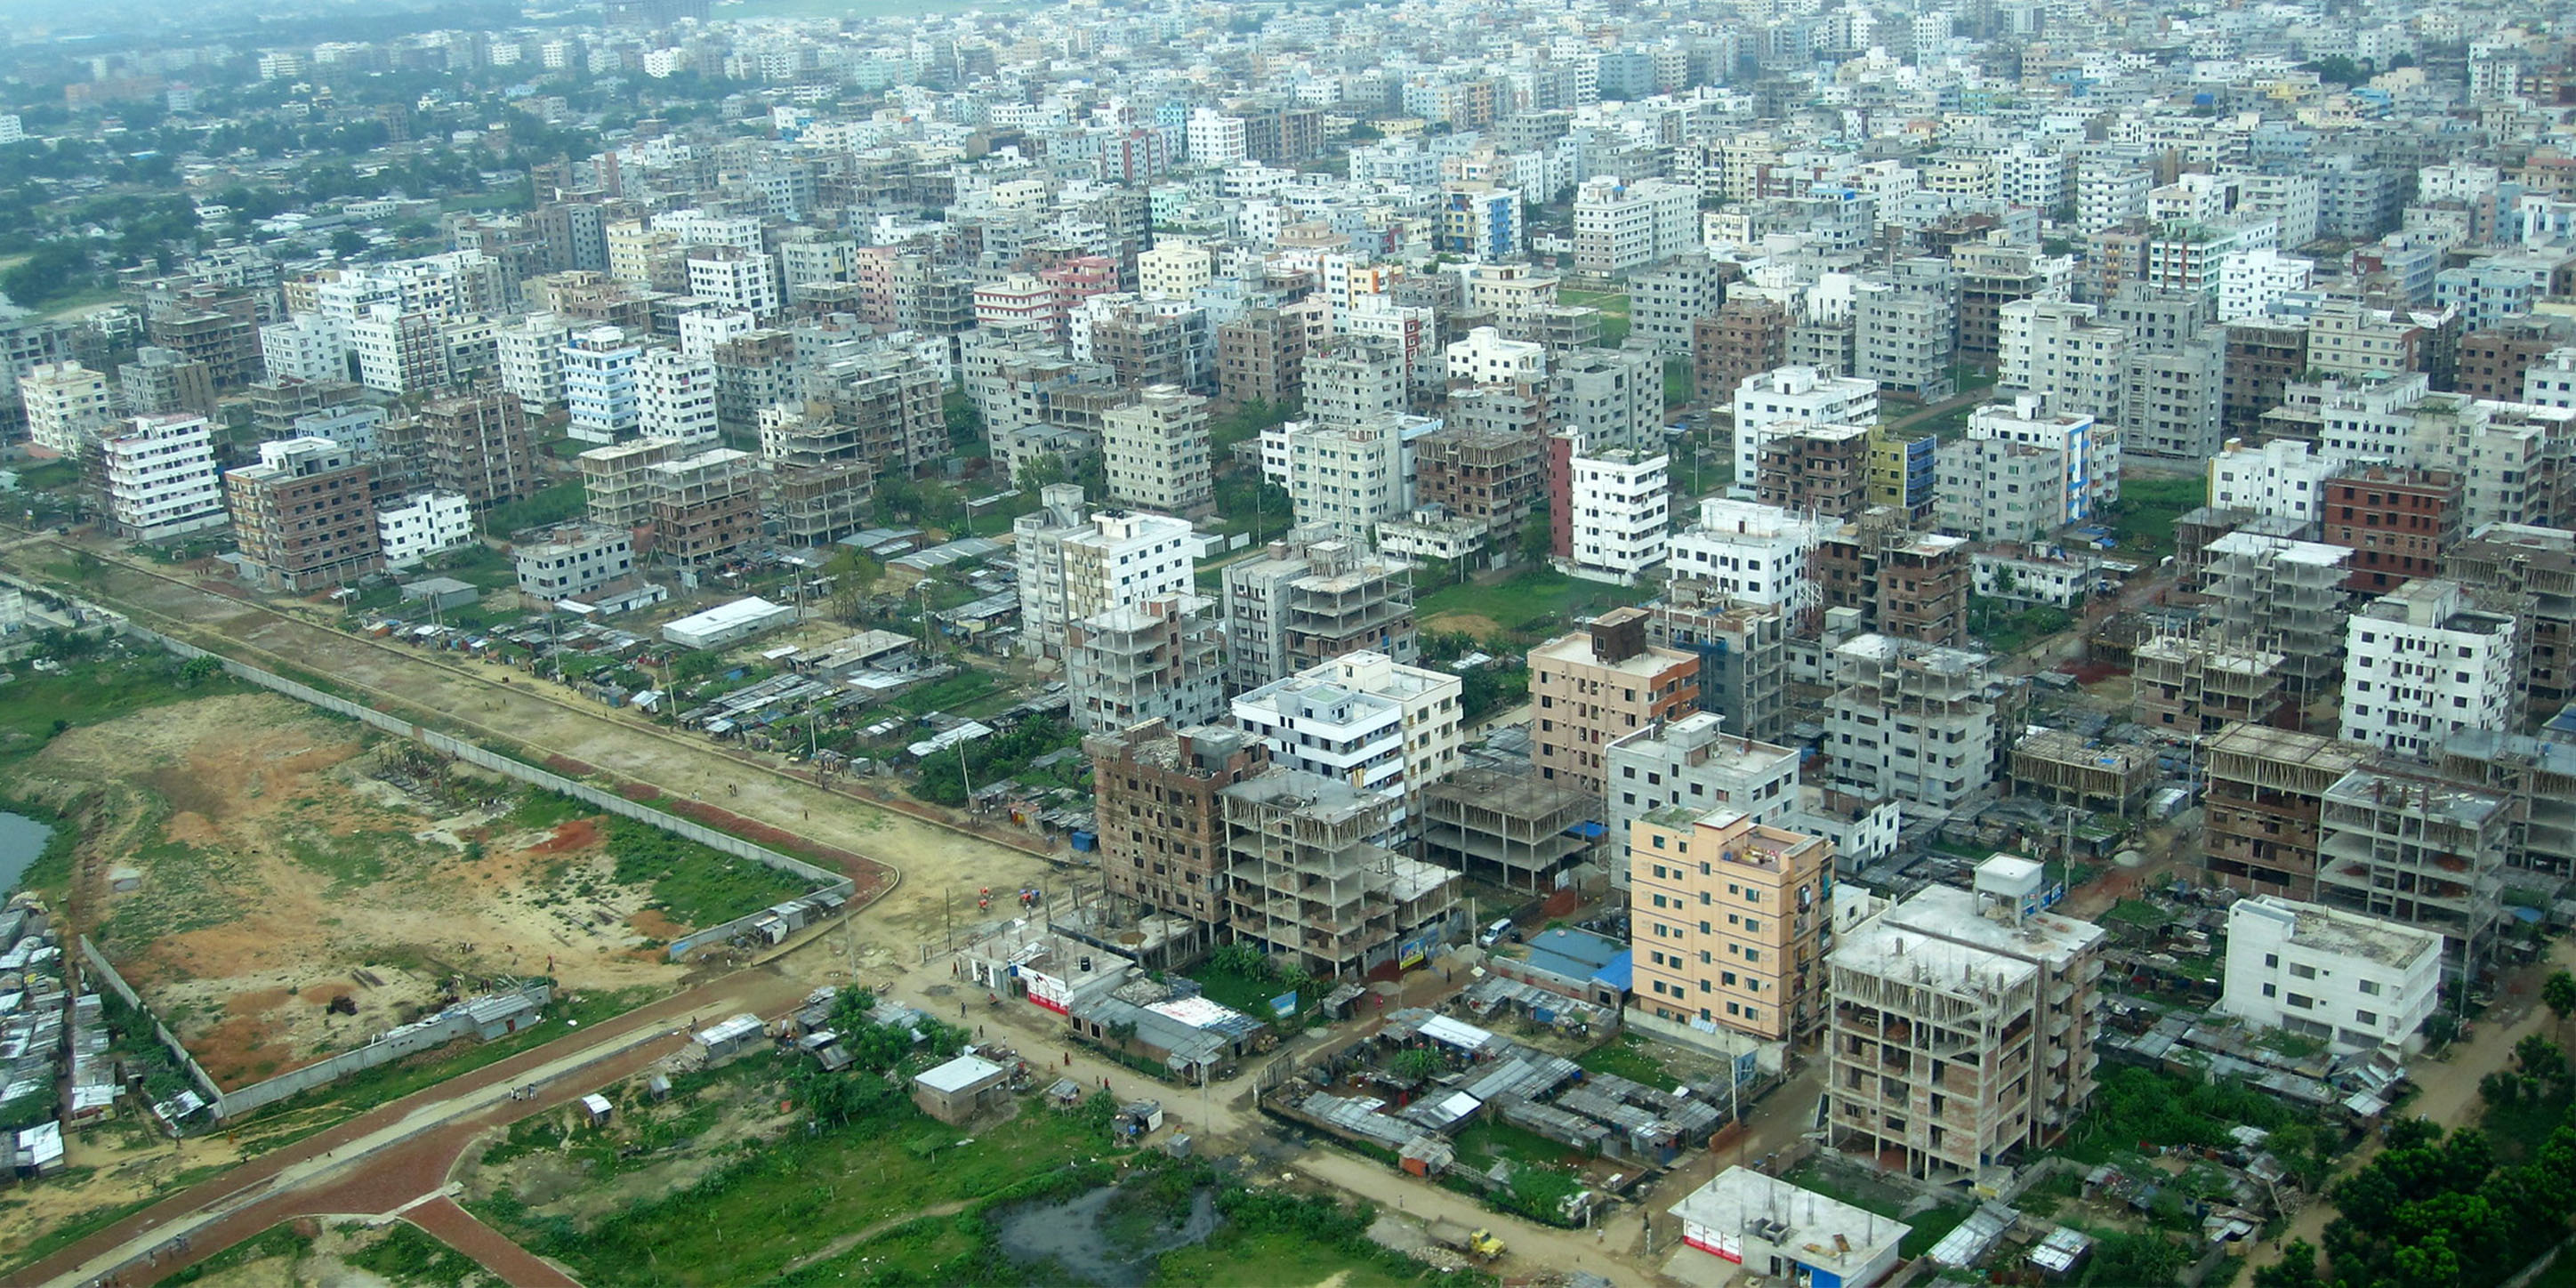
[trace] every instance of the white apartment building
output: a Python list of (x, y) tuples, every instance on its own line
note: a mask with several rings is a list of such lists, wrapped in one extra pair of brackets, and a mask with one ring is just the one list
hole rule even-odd
[(780, 312), (782, 302), (775, 264), (765, 252), (733, 246), (710, 246), (690, 251), (685, 264), (690, 295), (719, 302), (727, 310), (748, 313), (763, 320)]
[(1765, 431), (1785, 420), (1805, 424), (1875, 424), (1879, 409), (1879, 388), (1873, 380), (1832, 376), (1808, 366), (1786, 366), (1748, 376), (1733, 393), (1734, 491), (1748, 498), (1759, 469), (1760, 450), (1770, 437)]
[(565, 398), (570, 414), (567, 435), (583, 442), (610, 444), (637, 437), (641, 426), (641, 401), (638, 369), (644, 353), (642, 345), (629, 341), (621, 327), (600, 325), (571, 335), (561, 349)]
[(1014, 520), (1023, 652), (1050, 657), (1062, 656), (1068, 624), (1115, 606), (1191, 592), (1194, 562), (1201, 544), (1188, 521), (1156, 514), (1111, 509), (1085, 518), (1082, 488), (1059, 484), (1042, 490), (1042, 509)]
[(2098, 323), (2095, 305), (2046, 300), (2023, 300), (2005, 304), (1998, 311), (1998, 391), (2042, 394), (2052, 409), (2113, 421), (2121, 414), (2129, 344), (2127, 331)]
[(112, 430), (101, 441), (108, 515), (120, 534), (135, 541), (158, 541), (225, 524), (227, 516), (212, 444), (212, 428), (206, 417), (186, 415), (148, 415), (134, 418), (127, 430)]
[(519, 398), (524, 406), (537, 412), (564, 403), (565, 396), (563, 349), (571, 337), (568, 325), (554, 314), (531, 314), (516, 324), (495, 331), (501, 387)]
[(1205, 247), (1185, 238), (1160, 239), (1153, 249), (1140, 253), (1137, 257), (1139, 288), (1146, 295), (1185, 299), (1214, 281), (1215, 253)]
[(1420, 792), (1459, 768), (1463, 717), (1460, 678), (1440, 671), (1398, 663), (1382, 653), (1361, 650), (1326, 661), (1232, 699), (1235, 723), (1270, 746), (1273, 763), (1323, 775), (1364, 790), (1384, 793), (1400, 802), (1390, 834), (1409, 835), (1420, 818)]
[(2315, 384), (2294, 383), (2285, 387), (2284, 398), (2288, 405), (2314, 408), (2318, 419), (2316, 439), (2321, 452), (2350, 459), (2409, 463), (2415, 459), (2415, 408), (2424, 401), (2429, 389), (2428, 376), (2422, 372), (2335, 377)]
[(21, 116), (17, 114), (0, 114), (0, 144), (10, 144), (24, 141), (27, 137), (23, 129)]
[(679, 245), (693, 247), (729, 247), (757, 253), (763, 249), (763, 221), (754, 215), (714, 216), (693, 208), (652, 215), (649, 226), (655, 231), (670, 233)]
[(2320, 519), (2326, 481), (2351, 464), (2342, 457), (2316, 450), (2308, 441), (2291, 438), (2274, 438), (2258, 448), (2248, 448), (2239, 440), (2229, 439), (2219, 455), (2207, 462), (2208, 504), (2213, 507), (2288, 518), (2304, 523)]
[[(1626, 838), (1634, 821), (1660, 808), (1683, 807), (1702, 812), (1718, 808), (1742, 814), (1757, 824), (1790, 828), (1789, 816), (1799, 808), (1799, 750), (1723, 733), (1723, 717), (1714, 712), (1697, 711), (1680, 718), (1618, 737), (1604, 749), (1604, 767), (1611, 838)], [(1627, 885), (1626, 863), (1610, 863), (1614, 884)]]
[(1800, 619), (1819, 602), (1819, 589), (1812, 576), (1811, 558), (1820, 538), (1820, 525), (1777, 506), (1726, 498), (1702, 499), (1697, 523), (1670, 540), (1670, 575), (1702, 582), (1735, 601), (1781, 607), (1792, 619)]
[(461, 493), (424, 490), (400, 499), (379, 504), (376, 513), (379, 542), (386, 570), (401, 571), (416, 567), (426, 556), (467, 544), (473, 540), (471, 511), (467, 498)]
[(376, 390), (396, 394), (438, 388), (447, 381), (446, 350), (436, 316), (421, 312), (404, 312), (394, 305), (373, 305), (346, 325), (350, 344), (356, 358), (359, 383)]
[(2118, 434), (2087, 415), (2048, 414), (2038, 395), (2020, 394), (2009, 404), (1989, 404), (1973, 410), (1964, 439), (1944, 446), (1936, 456), (1936, 509), (1943, 529), (1978, 540), (2024, 542), (2044, 539), (2066, 526), (2093, 518), (2104, 504), (2117, 499), (2119, 460)]
[(658, 347), (646, 352), (638, 365), (636, 384), (639, 428), (643, 436), (677, 440), (684, 443), (712, 442), (718, 438), (716, 370), (711, 358), (689, 356), (675, 347)]
[(1569, 509), (1571, 532), (1569, 555), (1563, 570), (1573, 576), (1628, 585), (1669, 557), (1671, 526), (1669, 456), (1619, 449), (1593, 454), (1577, 449), (1570, 458)]
[(2564, 409), (2576, 408), (2576, 348), (2554, 349), (2526, 368), (2521, 400), (2528, 404)]
[(1286, 473), (1286, 484), (1297, 525), (1321, 525), (1352, 541), (1366, 545), (1376, 524), (1403, 516), (1411, 510), (1411, 478), (1404, 459), (1402, 422), (1391, 416), (1356, 425), (1338, 425), (1313, 422), (1290, 423), (1280, 435)]
[(1106, 481), (1111, 501), (1188, 517), (1204, 516), (1214, 508), (1208, 400), (1170, 385), (1155, 385), (1142, 390), (1135, 402), (1103, 413), (1101, 431)]
[(37, 363), (18, 383), (31, 446), (40, 454), (77, 457), (114, 422), (114, 397), (106, 374), (86, 367), (74, 359), (55, 363)]
[(1578, 273), (1613, 274), (1655, 263), (1699, 248), (1698, 189), (1693, 185), (1650, 178), (1627, 184), (1612, 176), (1598, 176), (1578, 186), (1573, 209), (1575, 266)]
[(2220, 261), (2219, 274), (2218, 321), (2226, 322), (2259, 316), (2267, 312), (2274, 301), (2289, 293), (2310, 289), (2314, 275), (2314, 261), (2267, 249), (2233, 252)]
[(680, 351), (693, 358), (712, 359), (719, 346), (760, 329), (760, 320), (749, 311), (700, 310), (682, 315), (677, 319)]
[(558, 529), (543, 540), (515, 545), (512, 550), (517, 587), (524, 596), (546, 605), (577, 598), (624, 581), (636, 571), (631, 534), (623, 529), (586, 525)]
[(2473, 608), (2461, 584), (2440, 578), (2418, 578), (2364, 606), (2349, 618), (2340, 737), (2398, 754), (2429, 759), (2449, 736), (2469, 728), (2513, 732), (2519, 721), (2520, 675), (2527, 645), (2515, 616)]
[(2438, 1003), (2443, 937), (2437, 932), (2273, 894), (2258, 894), (2229, 905), (2223, 992), (2217, 1010), (2261, 1027), (2281, 1029), (2348, 1048), (2371, 1050), (2384, 1045), (2413, 1050), (2421, 1046), (2421, 1027)]
[(348, 379), (348, 342), (345, 324), (318, 314), (297, 313), (285, 321), (260, 328), (263, 369), (271, 380), (295, 379), (308, 381)]
[(1201, 107), (1194, 110), (1184, 126), (1185, 145), (1190, 161), (1199, 166), (1217, 171), (1247, 159), (1247, 122), (1242, 118), (1226, 116), (1209, 107)]
[(1993, 658), (1981, 653), (1917, 643), (1874, 633), (1853, 638), (1832, 651), (1830, 673), (1842, 685), (1828, 702), (1826, 749), (1834, 788), (1868, 800), (1911, 801), (1941, 809), (1954, 808), (1988, 787), (1995, 762), (1999, 712), (1989, 693)]
[(1474, 327), (1467, 336), (1446, 346), (1445, 353), (1449, 381), (1473, 385), (1508, 385), (1537, 386), (1545, 380), (1547, 372), (1547, 352), (1541, 344), (1505, 339), (1495, 327)]

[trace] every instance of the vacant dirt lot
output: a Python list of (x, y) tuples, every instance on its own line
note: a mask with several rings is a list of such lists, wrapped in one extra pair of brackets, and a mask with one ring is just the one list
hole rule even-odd
[[(1064, 877), (1038, 856), (888, 811), (841, 791), (826, 791), (692, 735), (668, 735), (632, 713), (605, 708), (501, 666), (426, 655), (269, 614), (217, 590), (176, 584), (112, 562), (83, 593), (141, 612), (147, 624), (250, 646), (244, 660), (263, 665), (284, 661), (373, 694), (379, 707), (414, 719), (426, 711), (457, 732), (577, 761), (629, 782), (649, 784), (677, 800), (698, 800), (892, 866), (903, 874), (902, 885), (858, 917), (860, 964), (917, 962), (917, 943), (943, 939), (952, 914), (964, 929), (979, 888), (1059, 887)], [(47, 539), (0, 551), (0, 565), (43, 580), (63, 553)], [(883, 868), (853, 871), (863, 894), (890, 882)]]
[(234, 1086), (346, 1049), (500, 976), (550, 974), (569, 989), (615, 988), (676, 982), (680, 973), (653, 944), (675, 928), (644, 906), (650, 891), (613, 882), (613, 863), (588, 819), (519, 827), (506, 811), (521, 799), (514, 785), (460, 778), (449, 795), (389, 782), (392, 742), (279, 696), (218, 696), (155, 709), (61, 735), (20, 773), (20, 789), (60, 799), (85, 788), (99, 792), (73, 895), (79, 919), (216, 1079)]

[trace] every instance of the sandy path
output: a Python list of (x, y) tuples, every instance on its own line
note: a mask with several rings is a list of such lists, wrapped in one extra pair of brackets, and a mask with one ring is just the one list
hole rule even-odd
[[(2516, 972), (2486, 1019), (2480, 1022), (2471, 1039), (2454, 1047), (2446, 1060), (2436, 1063), (2417, 1058), (2410, 1072), (2423, 1091), (2401, 1111), (2404, 1115), (2428, 1118), (2449, 1130), (2472, 1124), (2483, 1108), (2477, 1085), (2487, 1074), (2513, 1066), (2513, 1048), (2525, 1035), (2552, 1030), (2556, 1019), (2537, 1002), (2540, 982), (2552, 969), (2576, 969), (2576, 940), (2559, 939), (2544, 962)], [(2321, 1250), (2324, 1231), (2338, 1213), (2329, 1201), (2309, 1201), (2278, 1239), (2254, 1247), (2236, 1283), (2250, 1286), (2255, 1269), (2277, 1263), (2288, 1243), (2302, 1239)], [(2374, 1133), (2344, 1159), (2327, 1183), (2328, 1188), (2369, 1162), (2381, 1150), (2382, 1140)]]

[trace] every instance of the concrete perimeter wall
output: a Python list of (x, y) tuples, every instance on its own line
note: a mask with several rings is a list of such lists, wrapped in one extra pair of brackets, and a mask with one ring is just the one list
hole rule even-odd
[(85, 934), (78, 938), (78, 948), (89, 972), (124, 1001), (152, 1021), (156, 1037), (168, 1050), (220, 1114), (224, 1093), (181, 1043), (144, 1004), (138, 994)]

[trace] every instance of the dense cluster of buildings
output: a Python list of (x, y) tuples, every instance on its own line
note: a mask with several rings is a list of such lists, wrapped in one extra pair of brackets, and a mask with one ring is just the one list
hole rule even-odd
[[(2354, 1049), (2409, 1042), (2438, 994), (2479, 974), (2506, 928), (2508, 891), (2556, 895), (2576, 861), (2576, 157), (2557, 146), (2574, 57), (2550, 14), (2376, 5), (2093, 11), (2015, 1), (1893, 14), (1845, 3), (1643, 13), (1619, 6), (1283, 6), (1253, 19), (1160, 4), (873, 19), (714, 21), (664, 5), (602, 28), (439, 33), (188, 61), (189, 75), (265, 80), (310, 118), (382, 67), (470, 73), (587, 145), (523, 160), (524, 208), (436, 212), (436, 239), (321, 238), (433, 214), (405, 201), (331, 199), (126, 273), (126, 300), (81, 322), (0, 322), (0, 387), (32, 453), (78, 461), (114, 529), (139, 542), (227, 539), (245, 580), (305, 594), (408, 568), (507, 524), (508, 506), (577, 479), (583, 506), (511, 534), (519, 590), (541, 605), (627, 603), (659, 572), (692, 579), (764, 551), (866, 546), (878, 491), (991, 470), (985, 491), (1025, 490), (1006, 535), (1016, 654), (1061, 684), (1094, 771), (1096, 845), (1111, 904), (1157, 963), (1246, 942), (1319, 977), (1354, 977), (1470, 937), (1470, 886), (1532, 894), (1595, 877), (1625, 901), (1630, 1024), (1735, 1056), (1827, 1061), (1829, 1138), (1919, 1177), (1971, 1176), (2064, 1130), (2090, 1090), (2102, 930), (2052, 912), (2061, 881), (2011, 853), (1893, 901), (1848, 878), (2011, 797), (2073, 832), (2067, 810), (2134, 819), (2170, 780), (2201, 813), (2206, 880), (2234, 892), (2226, 1008)], [(2032, 726), (2031, 681), (1988, 645), (1999, 613), (2068, 612), (2149, 585), (2166, 600), (2120, 658), (2138, 684), (2128, 732)], [(1426, 665), (1416, 581), (1512, 568), (1563, 573), (1631, 606), (1538, 617), (1506, 657)], [(2206, 479), (2162, 566), (2112, 540), (2126, 478)], [(1461, 668), (1527, 666), (1526, 737), (1478, 741)], [(609, 122), (570, 91), (683, 85), (721, 81), (712, 110)], [(179, 55), (91, 58), (68, 103), (170, 82)], [(381, 115), (476, 137), (473, 105), (435, 93)]]

